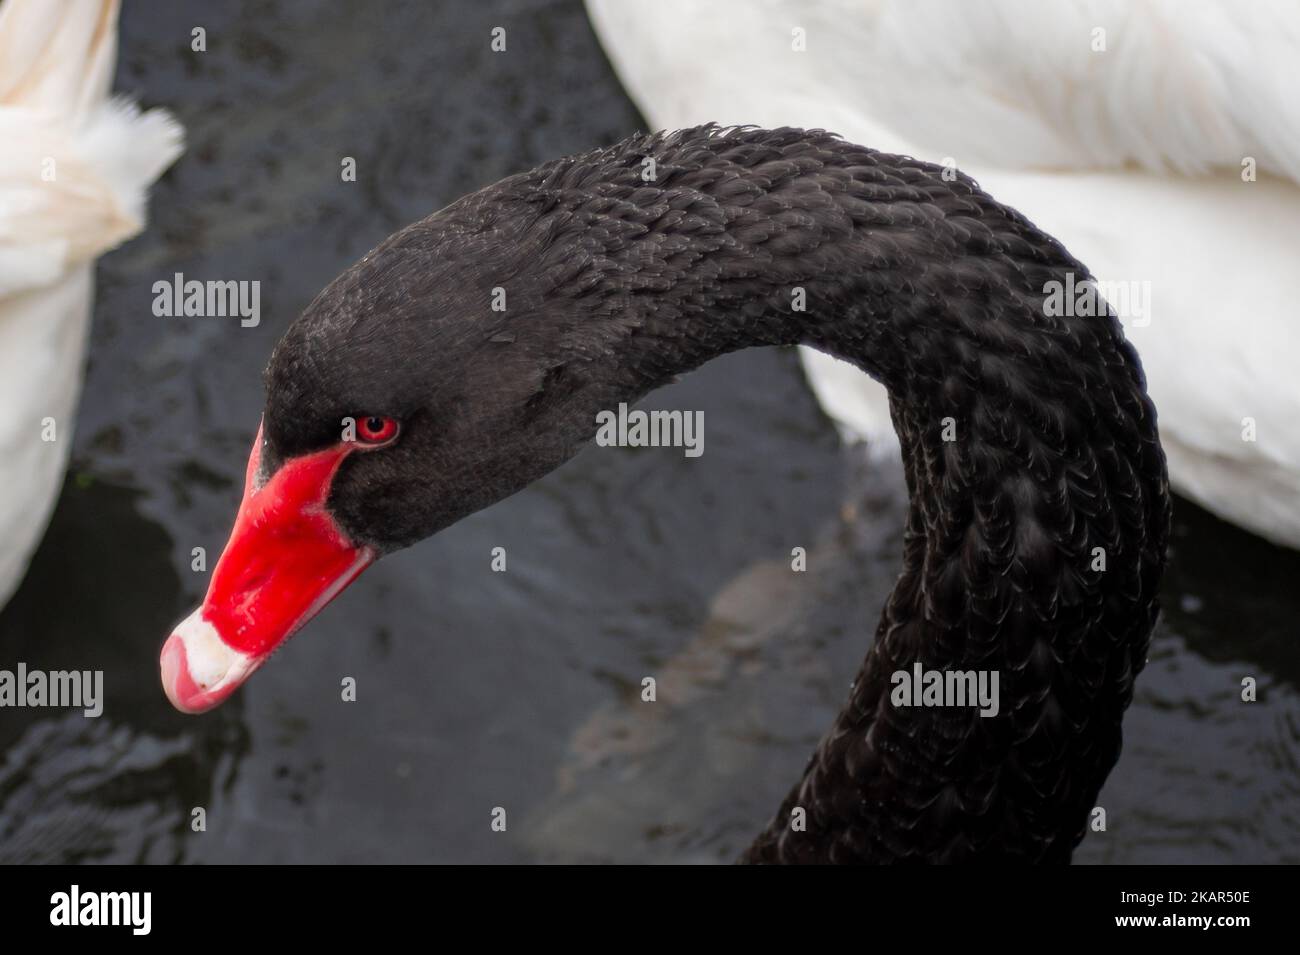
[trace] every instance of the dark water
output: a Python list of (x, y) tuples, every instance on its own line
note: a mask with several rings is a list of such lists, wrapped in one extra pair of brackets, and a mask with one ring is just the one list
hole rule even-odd
[[(325, 2), (206, 5), (200, 16), (161, 4), (127, 6), (117, 88), (175, 109), (189, 130), (190, 150), (154, 193), (152, 230), (102, 261), (90, 361), (72, 465), (52, 527), (22, 588), (0, 616), (0, 667), (103, 668), (108, 702), (98, 721), (56, 710), (4, 710), (0, 719), (0, 859), (19, 860), (194, 862), (644, 860), (718, 861), (734, 857), (778, 803), (843, 699), (897, 570), (902, 498), (899, 475), (843, 449), (808, 394), (793, 353), (751, 351), (719, 361), (653, 397), (648, 405), (704, 410), (707, 454), (690, 460), (673, 450), (590, 449), (538, 485), (373, 568), (225, 706), (199, 719), (174, 713), (158, 688), (157, 652), (171, 625), (201, 597), (207, 577), (189, 570), (192, 546), (218, 553), (230, 525), (261, 404), (260, 370), (281, 330), (330, 278), (389, 233), (472, 189), (548, 158), (616, 140), (641, 124), (605, 61), (577, 1), (507, 0), (469, 4), (363, 4), (342, 18)], [(1163, 621), (1126, 724), (1126, 753), (1101, 796), (1109, 829), (1089, 836), (1075, 857), (1082, 862), (1300, 862), (1300, 554), (1273, 548), (1180, 501)], [(172, 276), (262, 281), (262, 325), (244, 330), (235, 319), (155, 319), (150, 285)], [(809, 573), (788, 572), (793, 546), (810, 549)], [(210, 52), (189, 53), (189, 30), (206, 26)], [(1260, 702), (1239, 702), (1241, 677), (1258, 678)], [(639, 702), (641, 677), (658, 678), (659, 703)], [(489, 52), (491, 27), (507, 27), (508, 53)], [(340, 182), (340, 157), (357, 158), (359, 182)], [(509, 571), (491, 573), (489, 553), (505, 546)], [(206, 808), (207, 832), (189, 831), (190, 810)], [(357, 702), (340, 701), (340, 680), (357, 679)], [(492, 808), (507, 809), (507, 832), (490, 831)]]

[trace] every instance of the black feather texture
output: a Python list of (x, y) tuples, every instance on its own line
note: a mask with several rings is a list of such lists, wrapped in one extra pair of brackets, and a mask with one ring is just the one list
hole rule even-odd
[[(807, 343), (857, 364), (888, 387), (910, 492), (904, 565), (848, 702), (778, 813), (744, 857), (748, 862), (1068, 861), (1121, 746), (1121, 719), (1146, 658), (1170, 523), (1165, 461), (1138, 359), (1113, 316), (1050, 316), (1044, 305), (1046, 283), (1090, 276), (1058, 243), (959, 174), (908, 158), (882, 154), (818, 131), (707, 127), (647, 136), (541, 166), (475, 193), (393, 236), (328, 287), (284, 336), (269, 366), (265, 460), (274, 463), (330, 442), (342, 415), (390, 414), (403, 419), (403, 438), (390, 449), (348, 459), (335, 482), (328, 506), (349, 535), (384, 552), (408, 545), (525, 486), (564, 462), (596, 433), (596, 413), (630, 401), (720, 354), (750, 346)], [(896, 707), (890, 702), (891, 674), (919, 662), (927, 669), (998, 671), (1002, 706), (994, 718), (960, 707)], [(791, 828), (795, 808), (806, 810), (806, 831)]]

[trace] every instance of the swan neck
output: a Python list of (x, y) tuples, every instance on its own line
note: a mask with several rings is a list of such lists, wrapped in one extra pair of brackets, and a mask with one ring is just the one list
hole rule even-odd
[[(1120, 724), (1156, 618), (1169, 521), (1168, 479), (1140, 364), (1109, 308), (1054, 310), (1049, 299), (1056, 288), (1085, 288), (1090, 276), (1059, 244), (966, 179), (914, 161), (826, 143), (814, 158), (739, 170), (720, 198), (681, 203), (686, 228), (663, 241), (616, 255), (618, 316), (637, 315), (636, 334), (624, 338), (624, 365), (635, 370), (634, 389), (652, 387), (721, 353), (754, 345), (809, 344), (853, 363), (886, 385), (911, 497), (903, 545), (904, 563), (848, 702), (789, 797), (747, 856), (748, 861), (898, 860), (955, 861), (996, 856), (1033, 861), (1067, 861), (1120, 747)], [(915, 707), (898, 701), (896, 676), (918, 671), (994, 678), (1002, 699), (985, 713), (949, 702)]]

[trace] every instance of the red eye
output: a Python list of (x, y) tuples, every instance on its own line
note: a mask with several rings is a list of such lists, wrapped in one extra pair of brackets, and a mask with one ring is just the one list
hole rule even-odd
[(369, 445), (377, 445), (389, 442), (397, 435), (399, 428), (398, 422), (392, 418), (380, 416), (368, 416), (357, 419), (356, 428), (357, 440), (361, 443)]

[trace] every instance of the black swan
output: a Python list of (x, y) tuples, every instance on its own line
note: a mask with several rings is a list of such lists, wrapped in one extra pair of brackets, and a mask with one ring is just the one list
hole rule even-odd
[[(1049, 282), (1084, 282), (1088, 272), (1054, 240), (950, 170), (854, 145), (823, 131), (708, 127), (644, 136), (548, 164), (483, 189), (398, 232), (332, 282), (290, 327), (269, 361), (265, 412), (249, 461), (243, 501), (203, 605), (177, 627), (161, 652), (164, 689), (178, 709), (199, 713), (221, 702), (287, 638), (379, 556), (414, 543), (519, 490), (572, 457), (597, 431), (597, 413), (634, 400), (713, 357), (747, 346), (809, 344), (857, 363), (888, 387), (910, 495), (902, 571), (847, 703), (789, 796), (743, 858), (748, 862), (985, 861), (1068, 862), (1121, 745), (1121, 723), (1155, 623), (1171, 513), (1165, 462), (1139, 362), (1113, 316), (1063, 316), (1043, 307)], [(970, 706), (896, 706), (893, 674), (924, 670), (997, 673), (1001, 704), (991, 717)]]

